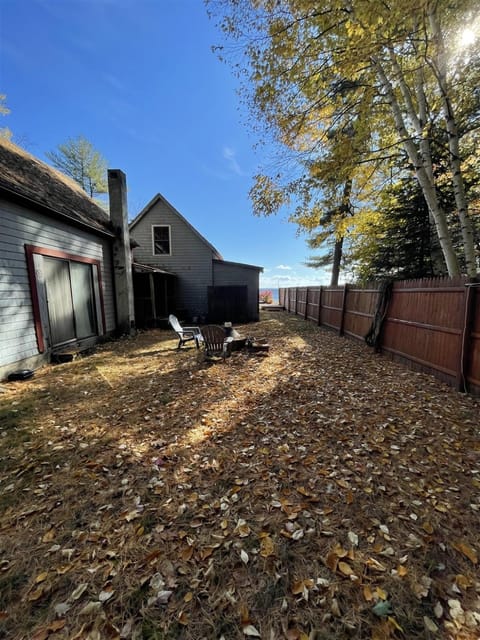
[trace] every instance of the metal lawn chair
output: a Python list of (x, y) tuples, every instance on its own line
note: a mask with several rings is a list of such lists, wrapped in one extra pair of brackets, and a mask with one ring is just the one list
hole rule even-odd
[(222, 327), (214, 325), (208, 325), (201, 328), (201, 333), (203, 340), (206, 358), (221, 357), (225, 360), (225, 358), (231, 355), (231, 344), (233, 341), (233, 337), (226, 337), (225, 331)]
[(179, 339), (177, 349), (180, 349), (185, 343), (194, 339), (197, 349), (199, 348), (199, 344), (202, 340), (202, 337), (200, 329), (198, 326), (186, 327), (182, 327), (176, 316), (170, 313), (168, 321), (172, 328), (176, 333)]

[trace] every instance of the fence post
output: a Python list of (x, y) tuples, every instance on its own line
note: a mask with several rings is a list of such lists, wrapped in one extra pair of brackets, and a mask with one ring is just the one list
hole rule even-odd
[(322, 302), (323, 286), (320, 286), (319, 291), (318, 310), (317, 326), (321, 326), (321, 314)]
[(341, 317), (339, 331), (339, 335), (343, 335), (344, 333), (344, 324), (345, 318), (346, 302), (347, 296), (348, 286), (346, 283), (344, 286), (342, 300)]
[(298, 287), (296, 287), (295, 290), (295, 315), (297, 315), (298, 307)]
[(469, 351), (468, 346), (470, 342), (473, 315), (474, 287), (467, 284), (465, 287), (465, 309), (463, 329), (461, 344), (461, 349), (459, 355), (459, 364), (457, 373), (456, 384), (457, 391), (468, 392), (467, 380), (469, 359), (468, 356)]
[(309, 289), (307, 286), (306, 293), (305, 310), (304, 319), (307, 320), (308, 318), (308, 305)]

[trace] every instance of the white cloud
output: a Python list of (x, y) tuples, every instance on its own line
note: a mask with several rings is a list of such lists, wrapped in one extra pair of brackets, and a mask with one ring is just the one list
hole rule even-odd
[(294, 271), (289, 274), (277, 274), (273, 273), (268, 275), (260, 274), (260, 288), (277, 288), (315, 286), (323, 285), (324, 286), (329, 285), (330, 276), (322, 270), (318, 271), (312, 272), (307, 271), (300, 273)]
[(246, 174), (242, 170), (237, 160), (235, 150), (230, 147), (226, 146), (223, 149), (223, 156), (225, 160), (227, 160), (228, 165), (231, 171), (235, 173), (240, 176), (244, 176)]
[(276, 266), (276, 269), (283, 270), (290, 270), (293, 268), (287, 265), (285, 265), (281, 264)]

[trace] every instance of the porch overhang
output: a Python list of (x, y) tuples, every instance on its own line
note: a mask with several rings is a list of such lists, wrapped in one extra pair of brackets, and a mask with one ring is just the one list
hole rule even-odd
[(136, 262), (132, 262), (132, 268), (135, 273), (150, 273), (168, 276), (173, 277), (178, 277), (173, 273), (150, 265), (146, 265)]

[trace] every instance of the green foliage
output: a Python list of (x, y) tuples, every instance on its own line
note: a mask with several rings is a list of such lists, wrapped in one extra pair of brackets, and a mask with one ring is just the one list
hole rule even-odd
[(408, 177), (404, 177), (382, 193), (382, 214), (370, 222), (370, 233), (359, 236), (352, 249), (351, 259), (355, 266), (354, 272), (358, 280), (367, 282), (376, 279), (388, 278), (403, 279), (418, 278), (437, 275), (446, 275), (445, 271), (436, 273), (432, 253), (434, 249), (432, 229), (430, 224), (428, 208), (417, 184)]
[(57, 151), (47, 152), (46, 155), (55, 167), (70, 177), (76, 182), (92, 197), (108, 192), (107, 173), (107, 162), (103, 156), (99, 153), (87, 139), (80, 135), (76, 139), (70, 138), (64, 143), (58, 145)]

